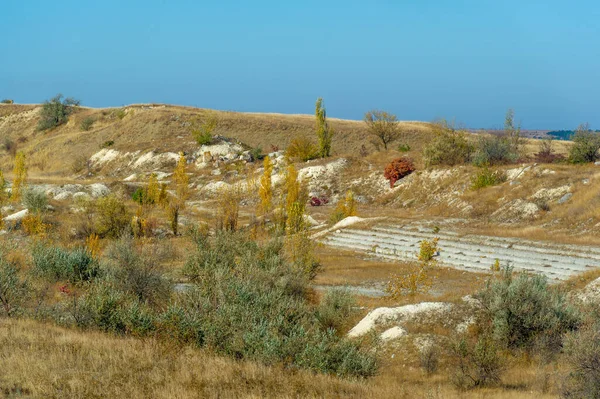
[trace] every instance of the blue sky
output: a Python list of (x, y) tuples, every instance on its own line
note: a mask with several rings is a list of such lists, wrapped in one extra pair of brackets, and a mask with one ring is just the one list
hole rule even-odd
[(2, 0), (0, 11), (0, 95), (23, 103), (40, 102), (59, 92), (80, 99), (85, 106), (115, 106), (140, 102), (160, 102), (239, 111), (297, 113), (312, 113), (316, 97), (323, 96), (330, 116), (359, 120), (369, 108), (389, 110), (403, 120), (430, 120), (440, 117), (457, 120), (470, 127), (501, 127), (506, 109), (512, 107), (525, 128), (573, 128), (585, 121), (600, 129), (600, 2), (588, 0), (569, 2), (561, 0), (480, 0), (262, 1), (122, 0), (84, 1)]

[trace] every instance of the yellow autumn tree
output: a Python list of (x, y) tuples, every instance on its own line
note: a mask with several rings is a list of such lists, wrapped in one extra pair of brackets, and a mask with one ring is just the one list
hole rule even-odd
[(344, 201), (339, 201), (330, 217), (330, 223), (334, 224), (347, 217), (357, 215), (356, 206), (356, 202), (352, 191), (348, 191), (345, 196)]
[(269, 156), (265, 156), (263, 163), (264, 169), (263, 175), (261, 177), (259, 186), (260, 206), (260, 210), (263, 215), (267, 215), (272, 209), (273, 195), (272, 179), (271, 178), (273, 170), (273, 164), (270, 159)]
[[(166, 201), (165, 206), (172, 230), (176, 236), (178, 233), (178, 223), (180, 211), (185, 208), (185, 203), (189, 195), (189, 177), (186, 172), (186, 159), (184, 153), (180, 151), (178, 162), (173, 174), (172, 182), (174, 186), (175, 196)], [(159, 198), (162, 194), (162, 189), (159, 193)]]
[(189, 195), (189, 177), (186, 172), (186, 159), (184, 153), (180, 151), (179, 155), (179, 159), (173, 175), (173, 181), (175, 188), (177, 199), (183, 206)]
[(298, 173), (294, 166), (290, 165), (287, 170), (283, 192), (284, 198), (282, 202), (282, 207), (284, 211), (284, 222), (286, 238), (285, 241), (288, 254), (291, 260), (297, 268), (301, 269), (310, 278), (314, 278), (320, 266), (314, 254), (314, 243), (310, 236), (307, 224), (304, 219), (308, 197), (306, 187), (298, 178)]
[(147, 190), (146, 200), (149, 205), (153, 205), (159, 203), (160, 189), (156, 173), (152, 173), (149, 177), (148, 183)]
[(306, 207), (307, 196), (306, 189), (298, 179), (298, 173), (296, 169), (293, 165), (289, 165), (287, 170), (285, 184), (285, 224), (288, 234), (294, 234), (299, 232), (304, 229), (305, 225), (304, 220), (304, 215)]
[(419, 293), (427, 293), (432, 287), (434, 278), (431, 275), (431, 271), (437, 264), (435, 257), (439, 251), (438, 244), (439, 239), (435, 238), (432, 240), (423, 240), (420, 245), (419, 251), (417, 254), (418, 258), (418, 262), (412, 262), (407, 265), (407, 273), (403, 275), (396, 275), (392, 276), (386, 288), (387, 293), (393, 298), (396, 299), (404, 295), (414, 296)]
[(26, 183), (27, 176), (26, 159), (25, 154), (20, 150), (16, 155), (15, 159), (15, 163), (13, 171), (13, 181), (11, 191), (11, 200), (14, 202), (20, 201), (23, 189)]

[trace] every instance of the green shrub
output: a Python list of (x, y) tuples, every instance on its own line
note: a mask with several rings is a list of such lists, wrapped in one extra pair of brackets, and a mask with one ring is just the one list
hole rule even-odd
[(34, 271), (39, 275), (53, 281), (67, 280), (73, 283), (89, 281), (99, 276), (100, 272), (100, 266), (97, 260), (93, 258), (89, 252), (84, 248), (81, 247), (70, 250), (40, 243), (34, 246), (32, 253)]
[(92, 284), (84, 295), (76, 299), (76, 306), (73, 312), (74, 319), (79, 327), (94, 328), (105, 332), (118, 333), (125, 333), (127, 328), (126, 325), (124, 308), (127, 298), (123, 294), (108, 283), (104, 281), (100, 281)]
[(599, 160), (598, 151), (600, 148), (600, 134), (589, 130), (589, 126), (586, 124), (584, 125), (580, 125), (571, 139), (574, 143), (570, 149), (569, 157), (569, 161), (573, 163), (590, 163)]
[(289, 158), (299, 160), (304, 162), (310, 160), (315, 159), (319, 157), (318, 150), (317, 146), (309, 139), (305, 137), (299, 137), (292, 139), (286, 150), (286, 154)]
[(476, 175), (472, 177), (471, 182), (471, 188), (475, 190), (499, 184), (507, 180), (505, 174), (500, 171), (492, 171), (486, 166), (482, 167), (484, 168), (479, 169)]
[(500, 278), (489, 282), (484, 290), (477, 294), (486, 312), (484, 317), (491, 322), (493, 337), (506, 348), (533, 349), (538, 344), (543, 344), (545, 350), (552, 352), (560, 350), (563, 333), (576, 329), (580, 322), (580, 316), (577, 310), (567, 302), (567, 296), (555, 287), (548, 286), (546, 277), (541, 275), (529, 275), (523, 272), (514, 277), (510, 267), (504, 267), (501, 272)]
[(491, 136), (480, 136), (476, 144), (474, 153), (472, 157), (473, 162), (476, 166), (508, 164), (516, 162), (519, 158), (518, 148), (515, 148), (515, 145), (509, 137), (493, 135)]
[(112, 140), (108, 140), (104, 142), (103, 142), (101, 146), (102, 149), (108, 148), (113, 146), (114, 145), (114, 141)]
[(96, 203), (96, 228), (99, 235), (104, 237), (115, 238), (120, 236), (126, 228), (130, 227), (130, 216), (124, 203), (114, 195), (110, 195), (99, 199)]
[(433, 140), (424, 147), (423, 152), (424, 159), (427, 166), (440, 165), (453, 166), (463, 164), (469, 162), (474, 150), (473, 145), (468, 141), (464, 132), (460, 131), (456, 131), (442, 124), (435, 132)]
[(574, 333), (569, 334), (565, 342), (566, 362), (570, 370), (562, 389), (561, 396), (565, 398), (600, 398), (600, 325), (597, 323), (593, 323)]
[(213, 132), (217, 127), (218, 123), (218, 119), (215, 114), (211, 114), (205, 119), (196, 121), (192, 130), (192, 136), (200, 146), (205, 145), (210, 145), (213, 140)]
[[(323, 326), (322, 322), (329, 327), (338, 323), (327, 308), (338, 306), (344, 310), (346, 306), (342, 300), (329, 302), (321, 307), (321, 312), (311, 304), (307, 296), (309, 280), (305, 273), (286, 261), (280, 241), (261, 246), (239, 233), (222, 232), (214, 239), (200, 239), (196, 254), (190, 258), (184, 271), (196, 284), (196, 288), (181, 295), (177, 303), (181, 307), (176, 314), (177, 325), (202, 325), (191, 330), (178, 328), (173, 333), (196, 337), (201, 335), (203, 344), (216, 351), (233, 357), (257, 360), (267, 364), (281, 363), (339, 375), (367, 376), (375, 373), (376, 365), (374, 355), (360, 348), (359, 343), (341, 337), (335, 329)], [(190, 322), (182, 322), (179, 318), (191, 317)]]
[(4, 99), (0, 101), (0, 103), (5, 104), (12, 104), (15, 102), (11, 99)]
[(398, 145), (397, 150), (400, 152), (409, 152), (411, 149), (410, 145), (403, 143)]
[(117, 118), (121, 120), (127, 115), (127, 112), (125, 108), (120, 108), (118, 109), (117, 109), (112, 112), (112, 116)]
[(63, 96), (59, 93), (57, 96), (45, 102), (42, 107), (38, 124), (37, 129), (41, 131), (57, 127), (67, 122), (69, 115), (73, 113), (74, 109), (80, 105), (79, 101), (72, 98), (67, 98), (63, 100)]
[(95, 121), (95, 119), (91, 117), (87, 117), (83, 119), (80, 124), (80, 130), (85, 131), (90, 131)]
[(356, 303), (355, 299), (348, 290), (340, 289), (328, 290), (318, 306), (316, 315), (322, 327), (326, 329), (333, 329), (337, 331), (342, 331), (343, 328), (347, 326), (348, 321), (355, 312)]
[(48, 204), (48, 200), (47, 195), (42, 190), (29, 188), (23, 192), (22, 198), (22, 202), (25, 207), (31, 212), (39, 214), (46, 211)]
[(145, 253), (136, 248), (134, 240), (128, 236), (123, 236), (111, 244), (106, 250), (107, 256), (112, 266), (110, 275), (114, 280), (114, 286), (120, 291), (133, 296), (141, 303), (147, 304), (154, 307), (158, 307), (166, 302), (170, 296), (172, 289), (171, 283), (166, 277), (163, 269), (160, 264), (160, 256), (157, 256), (157, 249), (149, 250)]
[(455, 386), (460, 389), (469, 389), (473, 388), (497, 385), (501, 380), (501, 375), (503, 371), (503, 364), (498, 345), (491, 336), (485, 334), (473, 340), (466, 337), (460, 338), (450, 349), (453, 373), (451, 379)]
[(148, 197), (147, 192), (147, 190), (141, 187), (135, 190), (132, 195), (132, 200), (137, 203), (141, 205), (150, 203), (150, 200), (152, 204), (153, 203), (153, 199)]
[(17, 267), (5, 259), (4, 255), (0, 252), (0, 314), (9, 317), (16, 315), (21, 311), (21, 307), (25, 302), (29, 293), (29, 287), (28, 283), (20, 278)]
[[(195, 344), (199, 346), (204, 346), (204, 336), (202, 324), (202, 319), (197, 307), (191, 306), (185, 308), (177, 304), (172, 304), (167, 308), (165, 312), (161, 313), (157, 321), (159, 333), (162, 338), (167, 339), (173, 342), (181, 344)], [(189, 292), (183, 295), (189, 296), (194, 294)], [(189, 302), (197, 302), (192, 300)]]
[(265, 156), (263, 153), (262, 148), (260, 147), (255, 147), (257, 148), (252, 148), (250, 151), (250, 156), (252, 157), (252, 161), (256, 161), (263, 160)]

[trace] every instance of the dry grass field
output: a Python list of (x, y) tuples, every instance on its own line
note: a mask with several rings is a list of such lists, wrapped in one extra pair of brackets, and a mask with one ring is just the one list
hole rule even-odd
[(465, 392), (455, 390), (442, 375), (426, 376), (419, 368), (414, 350), (397, 348), (387, 350), (380, 374), (368, 380), (350, 380), (239, 361), (219, 357), (194, 349), (171, 346), (167, 343), (141, 339), (112, 337), (101, 333), (83, 332), (25, 320), (1, 320), (0, 325), (0, 395), (9, 398), (23, 397), (40, 398), (255, 398), (337, 397), (352, 398), (455, 398), (475, 399), (552, 398), (556, 395), (538, 393), (537, 388), (547, 384), (549, 388), (553, 387), (556, 370), (540, 369), (526, 361), (515, 359), (521, 365), (509, 373), (502, 387)]

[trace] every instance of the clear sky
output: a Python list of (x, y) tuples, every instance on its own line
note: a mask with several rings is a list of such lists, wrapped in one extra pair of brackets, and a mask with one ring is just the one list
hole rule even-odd
[(573, 128), (585, 121), (600, 129), (600, 3), (596, 0), (451, 0), (291, 1), (113, 0), (93, 1), (1, 0), (0, 5), (0, 97), (23, 103), (40, 102), (59, 92), (80, 99), (84, 105), (101, 107), (143, 102), (171, 103), (227, 110), (261, 112), (312, 113), (317, 96), (324, 97), (329, 116), (359, 120), (366, 111), (373, 108), (391, 111), (403, 120), (455, 119), (470, 127), (501, 127), (506, 109), (512, 107), (525, 128)]

